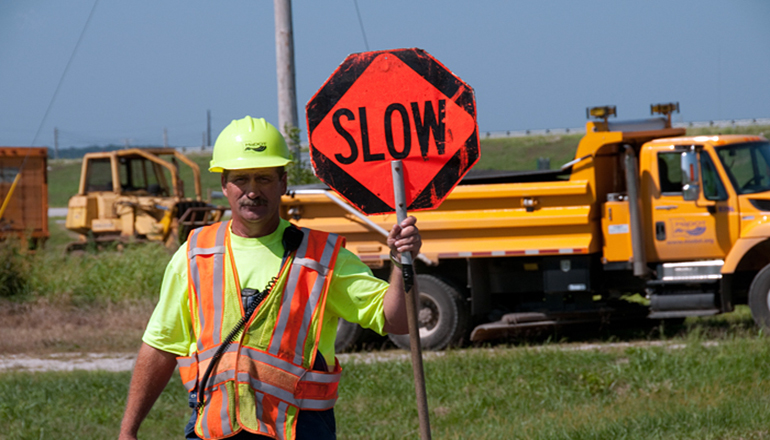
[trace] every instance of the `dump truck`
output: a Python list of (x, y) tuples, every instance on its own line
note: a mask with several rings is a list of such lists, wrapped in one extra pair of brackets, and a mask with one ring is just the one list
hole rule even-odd
[[(67, 248), (68, 252), (84, 250), (90, 243), (99, 246), (110, 243), (122, 246), (128, 243), (143, 242), (160, 242), (173, 249), (184, 241), (191, 229), (219, 221), (226, 208), (209, 204), (202, 199), (199, 166), (177, 150), (170, 148), (133, 148), (106, 152), (87, 153), (83, 160), (78, 194), (69, 199), (65, 228), (79, 234), (79, 241), (70, 244)], [(193, 196), (185, 196), (183, 172), (193, 180)], [(183, 164), (188, 170), (179, 169)]]
[[(526, 172), (470, 172), (436, 210), (414, 212), (423, 238), (422, 253), (416, 264), (421, 341), (425, 349), (439, 350), (456, 343), (504, 338), (532, 328), (587, 323), (636, 322), (712, 315), (732, 311), (735, 304), (748, 304), (757, 324), (770, 328), (770, 144), (764, 137), (738, 135), (686, 136), (686, 129), (672, 127), (671, 114), (679, 104), (653, 105), (651, 119), (624, 122), (607, 119), (616, 113), (614, 107), (593, 108), (573, 160), (558, 169)], [(395, 214), (364, 217), (327, 188), (293, 188), (284, 198), (282, 216), (299, 225), (338, 233), (347, 237), (347, 247), (373, 268), (376, 275), (387, 278), (390, 263), (385, 231), (396, 222)], [(397, 347), (409, 347), (406, 336), (390, 336)], [(341, 325), (341, 329), (351, 334), (360, 330)]]
[(0, 241), (10, 237), (14, 237), (26, 243), (25, 247), (33, 249), (43, 245), (49, 236), (48, 219), (47, 155), (47, 149), (43, 147), (0, 147)]

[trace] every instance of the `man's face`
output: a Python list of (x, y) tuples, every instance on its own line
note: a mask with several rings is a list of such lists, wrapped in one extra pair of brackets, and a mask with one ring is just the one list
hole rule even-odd
[(222, 187), (223, 193), (228, 200), (231, 209), (233, 221), (250, 229), (257, 229), (272, 225), (276, 227), (279, 220), (279, 210), (281, 197), (286, 191), (287, 187), (286, 174), (279, 175), (279, 168), (253, 168), (255, 169), (231, 170), (222, 174)]

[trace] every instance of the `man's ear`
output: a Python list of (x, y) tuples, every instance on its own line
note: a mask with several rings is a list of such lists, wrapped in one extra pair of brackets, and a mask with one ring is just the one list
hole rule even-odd
[(288, 189), (287, 178), (288, 173), (284, 172), (281, 178), (282, 192), (282, 194), (286, 194)]
[(221, 175), (221, 186), (223, 194), (226, 198), (226, 185), (227, 181), (226, 177), (226, 173), (223, 172)]

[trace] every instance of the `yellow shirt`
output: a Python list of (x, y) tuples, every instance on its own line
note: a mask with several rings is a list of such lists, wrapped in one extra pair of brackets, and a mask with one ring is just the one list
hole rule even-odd
[[(384, 318), (383, 301), (388, 285), (384, 280), (374, 277), (370, 269), (351, 252), (343, 248), (337, 258), (327, 298), (322, 330), (319, 343), (319, 350), (331, 368), (334, 364), (334, 347), (338, 317), (383, 334)], [(187, 246), (181, 246), (167, 266), (161, 288), (160, 299), (151, 317), (142, 340), (152, 347), (181, 356), (192, 354), (196, 344), (192, 331), (191, 318), (188, 304), (187, 259)], [(280, 269), (283, 252), (282, 238), (284, 229), (291, 223), (282, 219), (279, 227), (272, 234), (257, 238), (246, 238), (230, 233), (233, 255), (241, 287), (263, 290), (271, 278), (277, 275)]]

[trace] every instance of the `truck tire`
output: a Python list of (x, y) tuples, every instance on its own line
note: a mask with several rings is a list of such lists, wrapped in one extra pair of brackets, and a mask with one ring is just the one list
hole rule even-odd
[[(440, 278), (430, 275), (417, 275), (416, 280), (420, 293), (419, 298), (418, 321), (420, 328), (421, 347), (425, 350), (442, 350), (450, 346), (459, 345), (465, 336), (468, 324), (468, 311), (458, 290)], [(406, 350), (410, 349), (409, 334), (403, 335), (388, 335), (389, 339), (398, 347)]]
[(355, 345), (359, 340), (364, 330), (357, 324), (351, 323), (340, 318), (338, 321), (336, 338), (334, 343), (336, 353), (341, 353), (346, 351)]
[(758, 272), (751, 284), (749, 291), (748, 303), (753, 319), (757, 325), (765, 329), (770, 329), (770, 264)]

